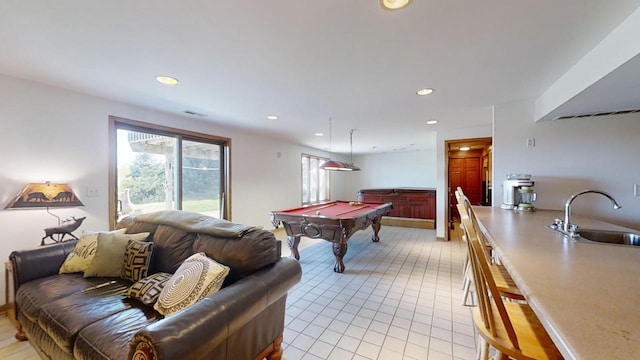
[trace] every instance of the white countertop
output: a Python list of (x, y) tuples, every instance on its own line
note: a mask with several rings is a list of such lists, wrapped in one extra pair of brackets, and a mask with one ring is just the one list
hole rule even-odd
[[(563, 218), (563, 211), (552, 211), (520, 212), (489, 207), (473, 207), (477, 217), (488, 233), (505, 265), (565, 358), (570, 359), (625, 359), (640, 358), (640, 247), (591, 243), (565, 238), (561, 233), (545, 228), (557, 218)], [(585, 229), (630, 230), (625, 228), (594, 220), (573, 216), (572, 222)]]

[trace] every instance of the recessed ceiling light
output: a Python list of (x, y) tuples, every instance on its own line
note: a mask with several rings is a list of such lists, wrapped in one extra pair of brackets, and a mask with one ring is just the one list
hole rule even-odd
[(438, 121), (436, 120), (430, 120), (426, 122), (428, 125), (434, 125), (438, 123)]
[(381, 4), (383, 8), (391, 10), (395, 10), (400, 9), (406, 6), (411, 3), (412, 0), (381, 0)]
[(459, 150), (462, 151), (469, 151), (470, 149), (470, 147), (466, 146), (462, 147), (461, 146)]
[(276, 115), (268, 115), (266, 118), (269, 120), (277, 120), (278, 118), (278, 116)]
[(324, 133), (320, 132), (318, 132), (313, 135), (317, 136), (321, 137), (319, 136), (324, 136)]
[(179, 84), (179, 81), (175, 78), (167, 76), (157, 76), (156, 79), (159, 82), (166, 85), (175, 85)]
[(424, 96), (432, 94), (434, 91), (434, 89), (430, 88), (425, 88), (417, 91), (416, 94), (420, 96)]

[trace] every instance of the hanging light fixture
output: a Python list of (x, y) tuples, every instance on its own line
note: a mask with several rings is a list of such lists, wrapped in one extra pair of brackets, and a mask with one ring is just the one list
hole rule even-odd
[(356, 129), (351, 129), (350, 132), (350, 162), (348, 165), (348, 166), (350, 169), (350, 171), (360, 171), (361, 169), (353, 164), (353, 133), (355, 130)]
[(351, 148), (350, 157), (350, 162), (349, 164), (331, 159), (332, 157), (332, 140), (331, 117), (329, 121), (330, 123), (330, 129), (329, 134), (330, 144), (329, 151), (330, 149), (330, 160), (327, 161), (320, 165), (321, 169), (332, 171), (358, 171), (362, 170), (358, 167), (353, 165), (352, 154), (352, 136), (354, 129), (351, 129), (350, 136), (350, 144)]

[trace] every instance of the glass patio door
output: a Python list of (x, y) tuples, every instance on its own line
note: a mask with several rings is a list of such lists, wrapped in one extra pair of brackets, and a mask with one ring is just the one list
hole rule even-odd
[(192, 135), (187, 136), (154, 129), (116, 123), (115, 128), (116, 149), (115, 190), (117, 196), (115, 210), (115, 221), (130, 214), (139, 214), (162, 210), (186, 210), (200, 213), (219, 218), (228, 219), (226, 194), (227, 182), (226, 160), (228, 148), (226, 143), (213, 139), (199, 138)]
[(218, 144), (211, 144), (192, 141), (182, 141), (182, 170), (181, 174), (182, 184), (182, 209), (202, 213), (219, 218), (223, 217), (224, 204), (222, 201), (224, 192), (223, 189), (221, 165), (223, 162), (221, 157), (223, 153), (222, 146)]

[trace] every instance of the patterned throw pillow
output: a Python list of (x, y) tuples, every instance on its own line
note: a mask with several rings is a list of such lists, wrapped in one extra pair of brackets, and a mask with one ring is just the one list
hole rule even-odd
[(120, 277), (124, 263), (124, 257), (126, 249), (130, 240), (134, 240), (141, 241), (146, 239), (150, 234), (149, 232), (134, 234), (99, 234), (95, 254), (93, 259), (84, 273), (84, 277)]
[(147, 242), (132, 240), (130, 240), (125, 251), (124, 264), (120, 276), (121, 278), (132, 281), (137, 281), (146, 277), (149, 269), (153, 247), (153, 242)]
[(84, 231), (72, 252), (67, 257), (59, 270), (60, 274), (64, 273), (85, 272), (94, 257), (97, 245), (97, 240), (100, 233), (109, 233), (113, 234), (117, 233), (121, 234), (125, 233), (126, 228), (110, 231), (94, 231), (92, 232)]
[(124, 295), (131, 298), (141, 301), (144, 305), (151, 306), (156, 302), (161, 292), (165, 285), (171, 278), (172, 274), (160, 272), (149, 276), (139, 280), (130, 287), (127, 290)]
[(220, 289), (225, 278), (229, 272), (229, 267), (218, 263), (211, 259), (201, 252), (193, 255), (186, 259), (179, 267), (164, 287), (154, 307), (160, 313), (166, 316), (171, 315), (192, 305), (206, 297), (216, 292)]

